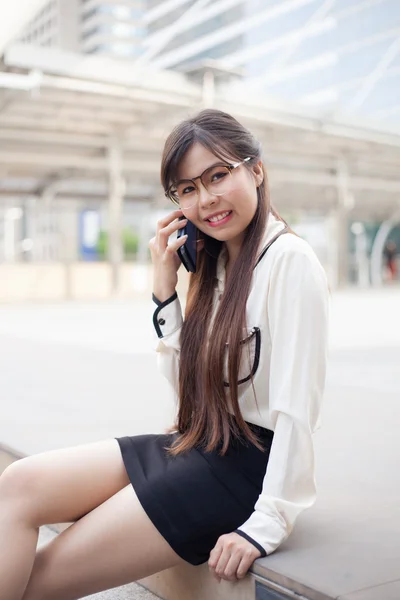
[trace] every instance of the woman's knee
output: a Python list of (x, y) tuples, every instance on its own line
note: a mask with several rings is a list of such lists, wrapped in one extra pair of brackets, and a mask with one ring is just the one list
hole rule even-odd
[(8, 510), (17, 512), (21, 515), (21, 512), (28, 514), (28, 511), (32, 509), (35, 499), (39, 496), (40, 476), (29, 460), (29, 456), (16, 461), (7, 467), (0, 477), (0, 504), (7, 504)]
[(6, 468), (0, 477), (0, 500), (9, 499), (15, 499), (30, 495), (34, 489), (37, 482), (36, 475), (31, 467), (27, 458), (23, 458), (12, 463)]
[(37, 527), (45, 524), (74, 522), (104, 502), (130, 482), (128, 477), (117, 441), (108, 439), (103, 441), (46, 452), (26, 457), (10, 465), (0, 478), (0, 503), (9, 507), (29, 517), (29, 522)]

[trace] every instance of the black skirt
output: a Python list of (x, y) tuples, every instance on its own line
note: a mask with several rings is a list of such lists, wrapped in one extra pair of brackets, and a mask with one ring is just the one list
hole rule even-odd
[(258, 436), (264, 448), (264, 453), (244, 438), (232, 440), (225, 456), (219, 456), (218, 451), (208, 452), (200, 448), (194, 448), (188, 452), (174, 457), (167, 454), (165, 447), (169, 447), (179, 434), (150, 434), (133, 436), (117, 437), (125, 467), (131, 483), (142, 506), (156, 528), (180, 557), (195, 566), (208, 561), (210, 553), (221, 534), (232, 532), (246, 521), (254, 510), (254, 506), (261, 492), (273, 437), (273, 431), (248, 423), (253, 432)]

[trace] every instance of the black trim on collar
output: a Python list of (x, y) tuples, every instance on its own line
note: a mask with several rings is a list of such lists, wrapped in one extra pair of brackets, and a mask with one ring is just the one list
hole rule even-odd
[(261, 553), (261, 558), (268, 556), (264, 548), (257, 542), (245, 533), (239, 529), (237, 529), (233, 532), (239, 535), (254, 545)]
[(286, 233), (290, 233), (289, 228), (288, 226), (285, 226), (264, 248), (259, 256), (254, 268), (257, 266), (264, 256), (269, 248), (282, 234)]
[(156, 310), (153, 314), (153, 324), (155, 328), (158, 337), (160, 338), (164, 337), (159, 325), (158, 320), (158, 315), (163, 308), (168, 305), (175, 300), (178, 296), (176, 291), (172, 296), (163, 302), (161, 302), (153, 295), (153, 300), (156, 302), (157, 306)]

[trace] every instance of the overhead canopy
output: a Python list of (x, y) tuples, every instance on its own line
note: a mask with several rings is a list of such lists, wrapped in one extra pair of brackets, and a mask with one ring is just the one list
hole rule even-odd
[(154, 70), (149, 67), (140, 73), (128, 62), (97, 56), (86, 56), (24, 45), (11, 45), (4, 54), (4, 67), (0, 74), (0, 194), (4, 197), (39, 194), (51, 183), (58, 180), (60, 194), (67, 197), (99, 198), (107, 194), (108, 152), (110, 140), (117, 135), (122, 141), (124, 151), (123, 166), (127, 181), (127, 199), (152, 201), (163, 197), (159, 182), (159, 166), (163, 143), (174, 124), (207, 105), (231, 112), (254, 132), (262, 142), (274, 203), (285, 209), (301, 208), (325, 213), (336, 206), (338, 201), (337, 187), (347, 186), (352, 193), (346, 196), (347, 208), (358, 218), (385, 218), (398, 207), (400, 194), (400, 136), (376, 129), (352, 116), (351, 121), (315, 118), (312, 112), (243, 95), (233, 97), (222, 84), (214, 89), (211, 81), (202, 86), (181, 73)]

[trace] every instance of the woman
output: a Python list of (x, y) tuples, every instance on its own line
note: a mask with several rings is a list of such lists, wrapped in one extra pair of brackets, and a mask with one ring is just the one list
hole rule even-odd
[[(214, 577), (232, 580), (243, 578), (255, 559), (271, 554), (290, 534), (297, 516), (315, 501), (314, 460), (312, 434), (318, 428), (325, 375), (327, 348), (328, 289), (325, 274), (311, 247), (298, 237), (270, 206), (260, 147), (252, 135), (230, 115), (216, 110), (206, 110), (177, 126), (166, 141), (161, 169), (162, 181), (167, 196), (180, 207), (158, 223), (156, 235), (149, 243), (154, 267), (153, 299), (157, 305), (154, 315), (159, 367), (174, 387), (178, 402), (177, 421), (168, 433), (126, 437), (30, 456), (10, 466), (0, 479), (0, 597), (4, 600), (71, 600), (127, 583), (186, 561), (194, 565), (207, 562)], [(186, 239), (170, 238), (185, 222), (184, 215), (199, 231), (198, 266), (190, 281), (184, 321), (175, 288), (180, 261), (176, 252)], [(39, 525), (71, 521), (75, 523), (35, 554)]]

